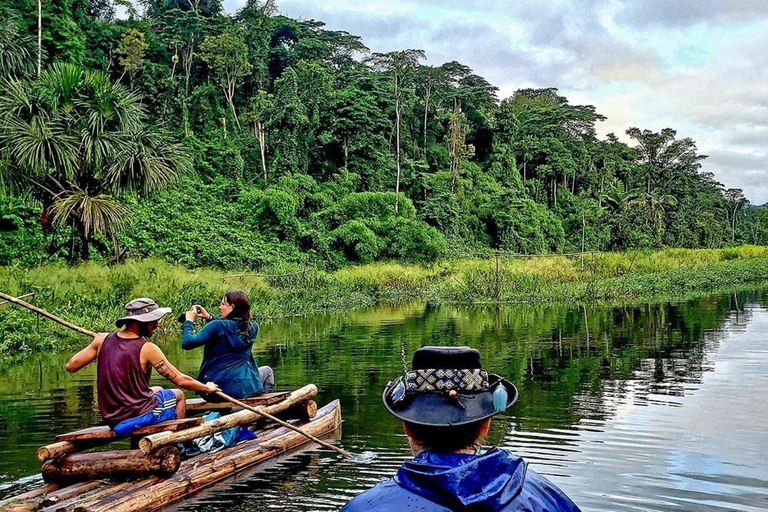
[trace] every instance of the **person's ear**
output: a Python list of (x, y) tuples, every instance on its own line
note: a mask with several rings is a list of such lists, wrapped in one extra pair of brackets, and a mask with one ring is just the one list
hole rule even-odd
[(490, 430), (491, 418), (484, 419), (480, 427), (479, 433), (479, 437), (481, 438), (486, 436)]
[(409, 427), (405, 422), (403, 425), (405, 434), (410, 438), (413, 439), (413, 434)]

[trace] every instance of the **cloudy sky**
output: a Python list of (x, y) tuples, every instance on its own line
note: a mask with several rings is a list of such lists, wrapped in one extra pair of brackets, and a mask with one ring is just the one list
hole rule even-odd
[[(728, 187), (743, 188), (748, 199), (760, 205), (768, 200), (768, 0), (523, 0), (277, 0), (280, 12), (293, 18), (324, 20), (328, 28), (358, 34), (372, 51), (382, 52), (410, 48), (425, 49), (429, 64), (436, 65), (452, 60), (463, 62), (500, 88), (501, 99), (524, 87), (556, 87), (573, 103), (592, 104), (609, 119), (598, 128), (601, 135), (611, 132), (622, 135), (629, 126), (658, 130), (668, 126), (678, 131), (678, 136), (696, 139), (700, 153), (710, 155), (703, 165)], [(225, 0), (225, 7), (232, 13), (244, 0)]]

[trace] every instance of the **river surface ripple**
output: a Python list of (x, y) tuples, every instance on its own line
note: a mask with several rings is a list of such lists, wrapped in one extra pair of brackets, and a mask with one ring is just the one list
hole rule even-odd
[[(469, 344), (480, 349), (486, 367), (515, 381), (521, 392), (520, 401), (493, 423), (488, 442), (506, 448), (528, 460), (532, 468), (556, 482), (584, 511), (652, 511), (768, 510), (768, 314), (765, 292), (749, 292), (686, 302), (614, 308), (586, 308), (515, 306), (496, 311), (411, 305), (273, 323), (263, 327), (255, 353), (260, 364), (272, 364), (282, 387), (291, 388), (312, 381), (320, 387), (319, 403), (341, 398), (344, 422), (341, 446), (353, 452), (374, 451), (377, 459), (368, 464), (353, 464), (325, 449), (316, 449), (291, 457), (217, 487), (176, 507), (186, 511), (221, 510), (336, 510), (356, 494), (393, 475), (409, 454), (401, 426), (385, 412), (379, 401), (382, 387), (406, 367), (412, 352), (421, 345)], [(67, 355), (42, 355), (0, 371), (0, 499), (32, 487), (40, 481), (34, 450), (60, 432), (87, 426), (98, 419), (93, 400), (93, 370), (72, 376), (61, 369)], [(181, 352), (177, 337), (168, 335), (160, 343), (184, 371), (194, 374), (200, 360), (199, 352)]]

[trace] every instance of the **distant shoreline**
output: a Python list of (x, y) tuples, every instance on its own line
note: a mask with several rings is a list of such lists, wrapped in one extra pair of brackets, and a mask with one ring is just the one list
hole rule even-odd
[[(430, 265), (407, 265), (394, 262), (347, 267), (331, 273), (304, 268), (286, 267), (255, 273), (238, 273), (204, 268), (191, 270), (154, 259), (135, 261), (113, 266), (91, 263), (74, 266), (50, 265), (32, 268), (0, 267), (0, 290), (18, 295), (35, 291), (34, 303), (78, 325), (97, 331), (111, 330), (126, 301), (138, 296), (150, 296), (163, 305), (172, 307), (175, 314), (167, 320), (173, 329), (176, 315), (194, 303), (215, 304), (226, 290), (239, 287), (249, 293), (256, 318), (266, 319), (345, 311), (389, 303), (420, 301), (437, 304), (490, 305), (518, 303), (535, 304), (565, 303), (580, 304), (632, 303), (697, 297), (704, 294), (768, 284), (768, 246), (742, 246), (734, 248), (706, 250), (672, 249), (618, 253), (586, 253), (582, 255), (539, 257), (496, 257), (443, 260)], [(6, 304), (0, 317), (0, 352), (17, 359), (38, 350), (64, 350), (84, 343), (82, 337), (17, 307)]]

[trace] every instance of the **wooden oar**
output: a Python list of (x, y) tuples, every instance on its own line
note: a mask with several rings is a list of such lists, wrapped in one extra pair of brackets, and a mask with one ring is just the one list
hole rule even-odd
[[(352, 459), (357, 459), (354, 455), (340, 448), (330, 444), (276, 417), (257, 408), (253, 407), (223, 393), (219, 390), (216, 394), (228, 401), (252, 412), (260, 415), (301, 434), (324, 447), (334, 450), (346, 457)], [(68, 322), (44, 310), (9, 295), (0, 292), (0, 297), (8, 301), (31, 310), (47, 318), (89, 337), (93, 337), (97, 334)]]
[[(28, 297), (33, 296), (37, 293), (35, 292), (32, 292), (16, 297), (16, 299), (22, 299)], [(0, 301), (0, 306), (1, 306), (10, 302), (11, 301), (5, 300), (1, 302)]]
[(322, 446), (333, 450), (350, 459), (355, 459), (358, 458), (343, 449), (326, 442), (310, 434), (303, 431), (297, 427), (276, 417), (275, 416), (264, 411), (259, 408), (253, 407), (241, 401), (229, 396), (221, 391), (217, 391), (215, 394), (228, 401), (240, 407), (262, 416), (283, 426), (299, 433), (318, 444)]
[(84, 335), (92, 337), (96, 334), (64, 320), (59, 317), (44, 310), (17, 298), (0, 292), (0, 298), (4, 299), (7, 301), (26, 308), (38, 314)]

